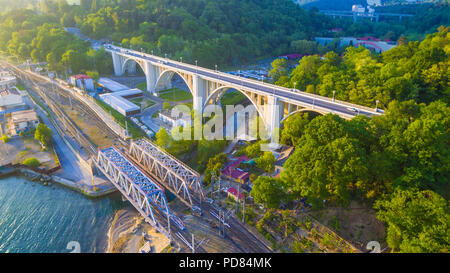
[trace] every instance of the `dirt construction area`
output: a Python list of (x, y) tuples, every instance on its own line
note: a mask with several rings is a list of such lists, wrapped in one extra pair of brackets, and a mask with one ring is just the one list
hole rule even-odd
[(59, 165), (58, 160), (56, 154), (53, 149), (46, 151), (42, 151), (39, 142), (34, 139), (33, 136), (23, 137), (18, 136), (13, 138), (9, 142), (5, 143), (0, 141), (0, 154), (2, 155), (0, 159), (0, 165), (12, 164), (21, 163), (25, 160), (29, 158), (34, 158), (38, 159), (41, 163), (40, 167), (44, 167), (47, 169), (51, 169)]

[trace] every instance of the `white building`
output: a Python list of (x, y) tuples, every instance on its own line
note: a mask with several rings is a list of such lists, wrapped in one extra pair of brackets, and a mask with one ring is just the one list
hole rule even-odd
[(97, 81), (98, 85), (102, 86), (102, 87), (107, 90), (105, 91), (118, 92), (126, 90), (129, 90), (129, 87), (126, 86), (108, 78), (104, 78), (102, 77)]
[(185, 113), (180, 113), (178, 117), (174, 117), (170, 111), (166, 110), (159, 113), (159, 118), (164, 122), (168, 124), (173, 128), (178, 126), (185, 127), (190, 126), (192, 125), (192, 121), (190, 115), (186, 115)]
[(381, 6), (382, 4), (382, 0), (367, 0), (367, 5), (372, 6)]
[(362, 46), (366, 48), (375, 52), (380, 53), (384, 52), (398, 45), (397, 42), (391, 41), (381, 41), (370, 36), (364, 37), (343, 37), (339, 38), (323, 37), (316, 37), (315, 40), (318, 44), (325, 46), (333, 42), (337, 39), (339, 42), (338, 47), (354, 46), (355, 47)]
[(353, 5), (352, 8), (352, 12), (357, 13), (365, 13), (365, 7), (364, 7), (361, 5)]
[(94, 91), (94, 83), (92, 78), (86, 75), (80, 74), (73, 76), (70, 77), (70, 83), (74, 86), (76, 86), (82, 89), (85, 89), (89, 91)]
[(9, 126), (10, 134), (12, 135), (16, 135), (20, 133), (21, 132), (25, 132), (31, 129), (34, 129), (39, 124), (39, 120), (35, 110), (22, 110), (24, 111), (19, 111), (11, 113), (11, 116), (9, 120)]
[(138, 89), (130, 89), (113, 93), (109, 93), (100, 95), (100, 99), (107, 104), (125, 116), (129, 116), (139, 114), (141, 110), (141, 108), (127, 99), (131, 98), (142, 97), (142, 91)]
[(23, 95), (16, 89), (6, 89), (4, 90), (0, 90), (0, 112), (11, 112), (15, 110), (23, 110), (26, 106), (26, 104), (23, 99)]
[(17, 81), (16, 77), (11, 74), (7, 71), (3, 70), (4, 71), (0, 71), (0, 90), (4, 90), (6, 89), (13, 88), (17, 83)]

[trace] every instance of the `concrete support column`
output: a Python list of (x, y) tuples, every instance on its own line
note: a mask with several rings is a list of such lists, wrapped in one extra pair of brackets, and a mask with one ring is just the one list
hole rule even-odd
[(265, 108), (265, 116), (266, 124), (268, 124), (269, 128), (268, 127), (269, 133), (270, 131), (272, 135), (271, 139), (271, 142), (275, 143), (279, 143), (280, 126), (280, 122), (282, 117), (283, 108), (283, 104), (278, 98), (271, 96), (270, 95), (267, 99), (267, 104)]
[(147, 91), (154, 94), (156, 96), (157, 96), (156, 87), (157, 81), (159, 77), (159, 69), (151, 64), (150, 62), (146, 62), (145, 65), (145, 72), (147, 88)]
[(198, 113), (202, 113), (203, 111), (203, 106), (205, 102), (206, 96), (206, 86), (208, 83), (199, 76), (197, 75), (193, 75), (193, 104), (193, 110)]
[(114, 68), (114, 72), (116, 76), (123, 76), (124, 72), (123, 70), (123, 66), (124, 58), (116, 53), (114, 52), (112, 52), (113, 64)]

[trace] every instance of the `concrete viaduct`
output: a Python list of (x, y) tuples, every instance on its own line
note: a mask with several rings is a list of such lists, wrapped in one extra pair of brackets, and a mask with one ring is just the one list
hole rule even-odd
[(293, 89), (286, 88), (267, 83), (197, 66), (176, 61), (108, 44), (104, 48), (112, 54), (115, 76), (121, 76), (127, 72), (132, 74), (136, 72), (136, 63), (140, 66), (146, 77), (147, 91), (157, 96), (159, 92), (171, 88), (171, 79), (176, 73), (184, 80), (193, 96), (193, 107), (195, 112), (202, 113), (205, 107), (210, 104), (218, 103), (225, 92), (229, 89), (238, 90), (248, 98), (256, 108), (268, 131), (273, 133), (276, 128), (280, 128), (280, 123), (289, 116), (295, 113), (303, 111), (313, 111), (322, 114), (334, 113), (346, 119), (350, 119), (358, 115), (372, 116), (384, 114), (382, 110), (374, 109), (308, 93)]

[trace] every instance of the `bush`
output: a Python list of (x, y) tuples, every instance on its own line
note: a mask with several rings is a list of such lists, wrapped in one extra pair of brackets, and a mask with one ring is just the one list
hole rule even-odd
[(21, 163), (26, 166), (35, 168), (40, 166), (41, 164), (39, 160), (35, 158), (29, 158), (25, 160)]
[(1, 138), (4, 143), (6, 143), (10, 141), (10, 138), (6, 135), (2, 135), (2, 137)]

